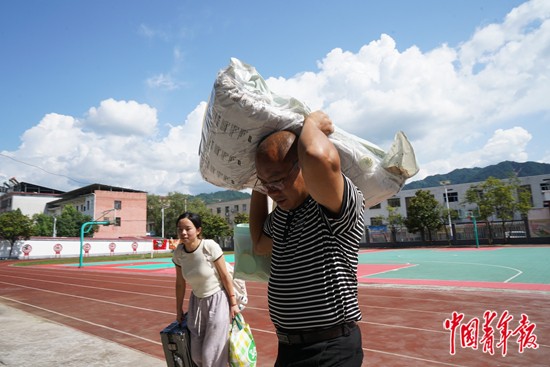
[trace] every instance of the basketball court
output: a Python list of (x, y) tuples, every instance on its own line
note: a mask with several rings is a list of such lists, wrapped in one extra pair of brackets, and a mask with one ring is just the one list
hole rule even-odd
[[(362, 250), (359, 256), (358, 278), (359, 286), (358, 296), (363, 318), (359, 323), (362, 332), (365, 366), (547, 366), (550, 359), (550, 326), (547, 320), (550, 303), (550, 247), (522, 247), (510, 246), (493, 248)], [(4, 305), (134, 350), (156, 359), (163, 365), (164, 357), (159, 335), (159, 331), (175, 319), (174, 268), (169, 258), (116, 262), (96, 262), (87, 257), (82, 268), (78, 264), (37, 266), (12, 266), (14, 262), (0, 262), (0, 302)], [(266, 283), (248, 282), (249, 303), (243, 314), (253, 331), (258, 351), (258, 366), (273, 366), (278, 342), (267, 311)], [(233, 255), (226, 255), (226, 260), (233, 263)]]

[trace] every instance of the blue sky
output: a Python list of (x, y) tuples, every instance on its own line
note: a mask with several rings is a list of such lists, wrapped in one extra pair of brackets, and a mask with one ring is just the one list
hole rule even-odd
[(544, 1), (479, 0), (445, 1), (292, 1), (262, 2), (106, 0), (82, 1), (20, 1), (0, 2), (0, 112), (0, 182), (13, 178), (67, 191), (92, 182), (129, 187), (159, 194), (176, 191), (193, 194), (220, 190), (204, 181), (198, 172), (198, 147), (203, 112), (218, 71), (227, 66), (232, 56), (256, 67), (274, 90), (299, 98), (312, 107), (327, 111), (337, 126), (387, 149), (396, 131), (403, 129), (413, 144), (421, 170), (413, 180), (463, 167), (484, 166), (505, 160), (550, 162), (548, 133), (550, 82), (550, 5)]

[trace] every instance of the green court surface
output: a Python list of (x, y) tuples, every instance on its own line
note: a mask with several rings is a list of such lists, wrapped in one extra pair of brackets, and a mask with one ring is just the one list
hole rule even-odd
[(550, 247), (497, 247), (493, 248), (427, 249), (370, 250), (360, 253), (359, 258), (360, 267), (364, 266), (368, 269), (369, 265), (379, 264), (400, 265), (377, 273), (361, 275), (365, 279), (420, 279), (437, 280), (512, 283), (550, 284)]
[[(357, 273), (359, 282), (365, 284), (399, 284), (502, 288), (550, 291), (550, 246), (511, 247), (454, 248), (430, 248), (408, 249), (360, 250)], [(171, 275), (174, 271), (174, 266), (170, 257), (137, 260), (94, 262), (92, 258), (86, 258), (83, 266), (91, 270), (144, 272)], [(235, 261), (233, 253), (227, 253), (224, 258), (231, 263)], [(79, 266), (76, 264), (55, 265), (56, 266)]]

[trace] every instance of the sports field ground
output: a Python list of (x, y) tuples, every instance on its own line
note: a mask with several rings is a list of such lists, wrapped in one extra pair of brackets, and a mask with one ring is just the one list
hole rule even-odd
[[(502, 247), (378, 250), (364, 250), (360, 252), (358, 272), (359, 288), (358, 297), (364, 319), (359, 323), (362, 332), (365, 366), (547, 366), (550, 359), (550, 326), (547, 320), (550, 307), (550, 247), (506, 246)], [(17, 266), (17, 262), (0, 262), (0, 303), (6, 308), (48, 321), (139, 353), (161, 366), (165, 363), (159, 336), (160, 330), (175, 319), (174, 268), (169, 258), (119, 262), (94, 262), (92, 258), (86, 258), (81, 269), (78, 264)], [(258, 347), (258, 366), (272, 366), (276, 355), (277, 340), (268, 315), (265, 283), (247, 282), (249, 303), (243, 314), (253, 331)], [(113, 362), (116, 357), (131, 359), (119, 350), (109, 353), (109, 365), (98, 362), (86, 364), (91, 366), (114, 365), (137, 365), (123, 361)], [(31, 346), (25, 344), (25, 335), (3, 335), (0, 329), (0, 351), (6, 338), (21, 338), (21, 342), (9, 344), (11, 351), (14, 344), (32, 350)], [(26, 366), (36, 358), (30, 353), (20, 353), (16, 358), (29, 358), (7, 366)], [(1, 352), (0, 361), (8, 360), (15, 352)], [(43, 341), (54, 352), (57, 343), (52, 339)], [(226, 261), (233, 262), (233, 254), (226, 254)]]

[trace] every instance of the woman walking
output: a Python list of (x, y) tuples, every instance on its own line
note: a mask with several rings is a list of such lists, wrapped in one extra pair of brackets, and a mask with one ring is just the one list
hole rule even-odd
[(228, 365), (229, 348), (229, 332), (231, 321), (239, 311), (233, 287), (232, 277), (227, 270), (223, 252), (219, 244), (212, 240), (202, 239), (202, 221), (198, 214), (186, 212), (177, 218), (177, 229), (180, 242), (173, 254), (173, 261), (176, 266), (176, 297), (177, 319), (180, 324), (184, 317), (183, 304), (187, 283), (192, 290), (189, 300), (187, 323), (190, 332), (191, 356), (197, 367), (224, 367)]

